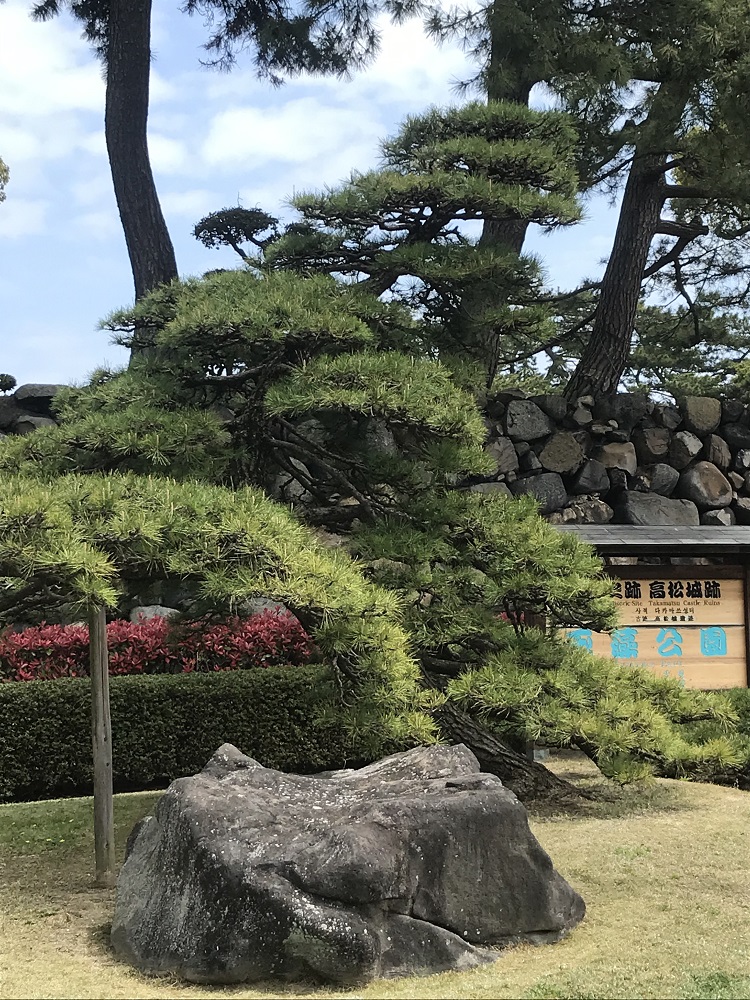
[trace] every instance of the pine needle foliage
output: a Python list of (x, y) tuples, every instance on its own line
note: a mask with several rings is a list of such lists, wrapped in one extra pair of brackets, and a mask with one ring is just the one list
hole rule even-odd
[(0, 572), (4, 578), (0, 606), (6, 619), (31, 591), (44, 592), (50, 601), (64, 599), (70, 608), (84, 609), (93, 603), (116, 608), (121, 589), (133, 578), (178, 580), (195, 584), (199, 600), (193, 613), (233, 613), (243, 601), (262, 594), (287, 605), (303, 622), (328, 660), (338, 683), (338, 694), (330, 703), (350, 724), (371, 735), (374, 753), (384, 737), (423, 742), (435, 738), (435, 724), (423, 710), (418, 665), (410, 655), (407, 636), (399, 623), (399, 599), (368, 581), (345, 553), (326, 551), (303, 525), (256, 488), (235, 489), (129, 474), (60, 476), (52, 484), (26, 477), (8, 477), (0, 487)]

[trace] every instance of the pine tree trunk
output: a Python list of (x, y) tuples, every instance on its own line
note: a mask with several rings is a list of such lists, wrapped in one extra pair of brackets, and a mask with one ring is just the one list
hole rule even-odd
[(547, 801), (565, 798), (580, 798), (582, 794), (580, 790), (555, 775), (541, 764), (529, 759), (510, 748), (488, 730), (450, 702), (446, 702), (439, 710), (437, 720), (444, 735), (456, 743), (463, 743), (475, 754), (483, 771), (494, 774), (522, 801)]
[[(499, 101), (528, 105), (531, 90), (538, 81), (534, 68), (533, 52), (527, 47), (534, 42), (523, 33), (512, 33), (512, 26), (517, 17), (515, 0), (510, 4), (496, 0), (488, 17), (488, 28), (490, 35), (490, 52), (487, 70), (486, 85), (488, 103)], [(480, 248), (501, 247), (520, 256), (529, 223), (523, 220), (485, 221), (479, 243)]]
[(604, 276), (590, 338), (564, 394), (570, 399), (587, 394), (599, 396), (615, 393), (628, 361), (644, 273), (652, 241), (657, 231), (665, 198), (665, 169), (675, 130), (682, 116), (689, 94), (683, 84), (663, 84), (655, 99), (635, 152), (624, 193), (612, 250)]
[(176, 259), (156, 191), (147, 145), (147, 122), (149, 105), (151, 0), (110, 0), (109, 8), (105, 121), (105, 137), (116, 199), (126, 241), (134, 282), (137, 300), (155, 287), (177, 277)]

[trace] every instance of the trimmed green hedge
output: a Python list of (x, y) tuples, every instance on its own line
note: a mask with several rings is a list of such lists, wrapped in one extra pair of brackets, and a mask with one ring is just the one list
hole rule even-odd
[[(113, 741), (113, 773), (116, 792), (163, 786), (174, 778), (198, 772), (221, 744), (228, 741), (268, 767), (306, 773), (346, 766), (366, 759), (361, 747), (341, 729), (316, 723), (316, 708), (330, 691), (330, 676), (323, 666), (308, 666), (205, 674), (113, 677), (110, 682)], [(22, 800), (92, 793), (92, 775), (89, 682), (87, 678), (0, 684), (0, 800)]]

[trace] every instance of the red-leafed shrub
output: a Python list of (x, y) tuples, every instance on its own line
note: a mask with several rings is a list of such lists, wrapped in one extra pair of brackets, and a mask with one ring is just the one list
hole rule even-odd
[[(232, 618), (219, 622), (199, 622), (172, 624), (161, 616), (137, 623), (121, 620), (111, 622), (107, 627), (110, 675), (207, 672), (309, 663), (312, 651), (312, 641), (296, 618), (286, 613), (266, 611), (246, 619)], [(26, 681), (88, 676), (88, 627), (79, 625), (40, 625), (17, 633), (10, 632), (0, 635), (0, 681)]]

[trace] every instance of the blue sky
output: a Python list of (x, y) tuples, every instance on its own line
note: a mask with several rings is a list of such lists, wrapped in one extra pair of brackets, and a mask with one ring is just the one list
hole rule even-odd
[[(66, 17), (41, 25), (28, 17), (31, 0), (7, 0), (0, 8), (0, 155), (12, 170), (5, 203), (0, 204), (0, 368), (20, 381), (81, 382), (95, 366), (123, 364), (127, 353), (108, 344), (108, 335), (97, 330), (97, 322), (111, 310), (132, 301), (132, 281), (109, 175), (103, 136), (104, 86), (101, 71), (75, 23)], [(314, 189), (344, 179), (350, 171), (376, 165), (379, 140), (393, 132), (404, 115), (422, 112), (430, 104), (455, 104), (454, 83), (473, 74), (458, 46), (435, 47), (416, 20), (398, 28), (383, 24), (381, 55), (371, 67), (348, 81), (304, 77), (275, 90), (255, 77), (248, 56), (228, 75), (200, 67), (203, 24), (179, 12), (178, 4), (156, 2), (153, 31), (154, 59), (149, 141), (157, 185), (183, 275), (237, 263), (232, 251), (207, 251), (190, 236), (193, 224), (205, 213), (238, 202), (283, 215), (285, 199), (295, 191)], [(543, 257), (551, 283), (564, 287), (599, 273), (612, 238), (613, 214), (601, 200), (587, 204), (587, 221), (569, 231), (531, 240), (527, 247)]]

